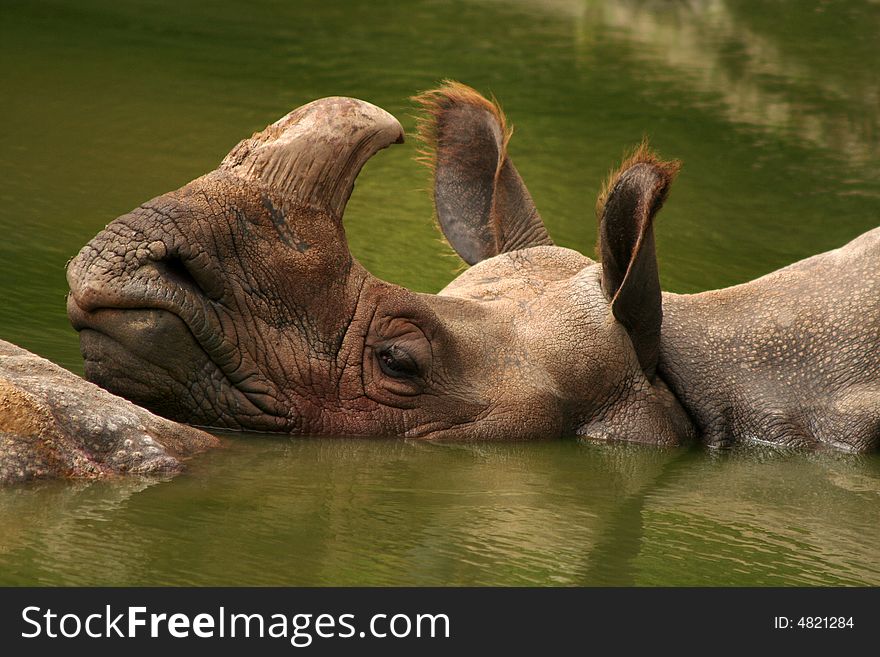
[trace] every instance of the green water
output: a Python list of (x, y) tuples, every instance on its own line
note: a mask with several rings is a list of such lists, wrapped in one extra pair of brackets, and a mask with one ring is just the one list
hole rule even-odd
[[(838, 246), (880, 222), (880, 4), (865, 2), (653, 2), (553, 0), (316, 2), (51, 2), (2, 0), (0, 17), (0, 335), (81, 373), (77, 340), (64, 315), (64, 263), (109, 220), (213, 168), (234, 143), (304, 102), (326, 95), (358, 96), (391, 110), (411, 131), (414, 111), (406, 97), (450, 76), (497, 95), (517, 130), (510, 150), (557, 243), (591, 253), (595, 234), (593, 208), (602, 177), (645, 134), (662, 154), (685, 162), (656, 230), (664, 289), (694, 291), (741, 282), (808, 255)], [(719, 455), (699, 448), (670, 450), (580, 444), (436, 445), (401, 442), (235, 436), (224, 449), (192, 460), (189, 473), (172, 480), (37, 484), (0, 491), (0, 584), (880, 584), (880, 457), (754, 450)], [(346, 214), (353, 252), (374, 274), (425, 292), (440, 289), (461, 265), (433, 233), (427, 173), (413, 162), (415, 142), (383, 151), (364, 171)]]

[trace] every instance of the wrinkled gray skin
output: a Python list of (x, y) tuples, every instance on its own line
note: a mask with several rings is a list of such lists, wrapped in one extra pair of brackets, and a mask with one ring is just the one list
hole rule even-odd
[(123, 474), (172, 474), (182, 470), (181, 458), (218, 445), (219, 441), (205, 432), (157, 416), (80, 378), (58, 366), (10, 343), (0, 340), (0, 485), (55, 477), (98, 478)]
[(811, 257), (746, 284), (695, 295), (665, 295), (659, 372), (689, 411), (707, 444), (726, 447), (739, 439), (798, 446), (828, 445), (854, 451), (870, 451), (880, 443), (880, 229), (874, 229), (836, 250)]
[[(216, 170), (113, 221), (69, 264), (69, 317), (79, 331), (87, 378), (171, 418), (207, 426), (312, 434), (397, 435), (413, 438), (484, 440), (551, 438), (567, 435), (671, 445), (699, 436), (718, 446), (745, 438), (806, 445), (821, 442), (864, 451), (878, 441), (878, 279), (870, 265), (880, 252), (876, 231), (851, 245), (738, 288), (692, 296), (660, 295), (652, 225), (677, 168), (641, 149), (620, 168), (600, 202), (600, 264), (576, 252), (552, 245), (530, 196), (505, 151), (509, 136), (500, 110), (463, 84), (450, 83), (417, 99), (427, 111), (422, 130), (433, 160), (438, 221), (449, 242), (471, 266), (438, 295), (418, 294), (375, 278), (352, 258), (346, 243), (341, 217), (361, 166), (377, 151), (404, 138), (398, 122), (383, 110), (359, 100), (329, 97), (304, 106), (235, 147)], [(836, 271), (835, 294), (821, 284)]]

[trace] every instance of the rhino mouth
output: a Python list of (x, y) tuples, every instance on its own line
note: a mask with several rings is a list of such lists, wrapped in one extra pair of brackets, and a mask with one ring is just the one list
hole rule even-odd
[(237, 345), (228, 345), (223, 337), (220, 315), (208, 307), (210, 302), (191, 278), (180, 275), (178, 270), (151, 264), (142, 268), (147, 272), (119, 290), (87, 282), (83, 285), (72, 284), (67, 305), (68, 320), (79, 333), (86, 378), (110, 391), (172, 419), (202, 426), (237, 429), (248, 428), (266, 431), (284, 431), (287, 423), (273, 398), (247, 388), (248, 384)]
[(80, 336), (80, 350), (84, 360), (84, 373), (87, 379), (110, 391), (172, 419), (201, 425), (237, 428), (235, 419), (222, 411), (218, 399), (239, 396), (238, 406), (248, 402), (231, 384), (223, 371), (205, 352), (182, 319), (170, 311), (152, 308), (117, 308), (103, 307), (83, 309), (72, 294), (68, 298), (68, 317)]
[(158, 261), (149, 260), (132, 271), (111, 278), (103, 275), (103, 268), (88, 254), (81, 253), (71, 264), (67, 274), (71, 291), (68, 297), (68, 316), (74, 328), (79, 332), (91, 330), (111, 338), (134, 353), (155, 361), (168, 354), (175, 353), (170, 349), (194, 342), (206, 358), (213, 360), (208, 335), (220, 336), (219, 320), (214, 312), (215, 321), (210, 321), (208, 296), (178, 259)]

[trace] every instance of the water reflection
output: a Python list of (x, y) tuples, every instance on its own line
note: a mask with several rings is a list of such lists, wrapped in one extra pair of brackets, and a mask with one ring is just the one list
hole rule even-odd
[(591, 549), (587, 553), (580, 580), (591, 585), (605, 585), (632, 586), (637, 584), (635, 561), (645, 548), (645, 509), (650, 500), (668, 487), (673, 486), (694, 462), (694, 453), (683, 450), (676, 450), (676, 454), (662, 464), (659, 470), (636, 491), (626, 494), (612, 512), (605, 519), (602, 530)]
[(880, 461), (875, 458), (748, 451), (710, 458), (701, 450), (664, 450), (567, 442), (541, 445), (430, 445), (388, 441), (278, 439), (233, 439), (228, 449), (197, 459), (190, 474), (156, 486), (127, 482), (0, 492), (0, 583), (167, 584), (565, 585), (724, 584), (880, 584), (880, 561), (874, 548), (880, 536), (875, 520), (880, 488)]
[(107, 578), (125, 580), (142, 567), (142, 554), (118, 550), (114, 544), (99, 546), (100, 556), (96, 559), (93, 553), (93, 527), (113, 522), (135, 495), (164, 480), (160, 478), (130, 477), (112, 481), (38, 482), (0, 489), (0, 585), (44, 585), (106, 582)]
[[(875, 39), (880, 23), (880, 8), (859, 3), (845, 5), (778, 3), (766, 9), (720, 0), (499, 0), (504, 4), (557, 15), (571, 21), (580, 37), (581, 50), (590, 51), (598, 41), (616, 42), (618, 56), (637, 59), (644, 68), (645, 79), (667, 81), (670, 85), (686, 88), (691, 100), (701, 101), (733, 123), (744, 123), (831, 151), (848, 161), (863, 164), (880, 156), (880, 77), (858, 73), (868, 61), (879, 62)], [(829, 59), (827, 40), (835, 41), (834, 32), (844, 21), (847, 27), (847, 37), (862, 66), (850, 67), (837, 49)], [(817, 48), (804, 51), (804, 35), (796, 32), (804, 27), (819, 30)], [(767, 13), (786, 19), (766, 21)]]
[(684, 475), (676, 488), (666, 491), (658, 502), (656, 531), (667, 538), (666, 544), (644, 556), (644, 567), (650, 571), (654, 563), (693, 546), (695, 542), (713, 554), (713, 564), (687, 562), (687, 569), (681, 571), (681, 583), (698, 584), (714, 581), (720, 585), (748, 580), (765, 586), (791, 581), (806, 585), (829, 584), (847, 585), (876, 584), (880, 578), (880, 558), (872, 547), (879, 535), (869, 519), (880, 496), (880, 473), (877, 457), (863, 458), (830, 454), (804, 455), (770, 451), (762, 454), (750, 449), (708, 460)]

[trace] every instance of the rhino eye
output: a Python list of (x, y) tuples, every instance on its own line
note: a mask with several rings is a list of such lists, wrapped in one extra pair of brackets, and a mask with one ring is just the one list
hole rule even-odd
[(396, 378), (411, 378), (419, 375), (419, 366), (409, 353), (402, 348), (396, 345), (390, 345), (377, 350), (377, 357), (380, 368), (385, 375)]

